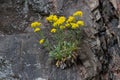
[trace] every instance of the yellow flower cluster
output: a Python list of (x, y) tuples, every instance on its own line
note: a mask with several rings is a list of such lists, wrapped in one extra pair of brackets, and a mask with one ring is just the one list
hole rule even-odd
[(68, 19), (65, 18), (67, 17), (61, 16), (62, 17), (58, 17), (55, 15), (51, 15), (46, 18), (46, 19), (48, 22), (52, 22), (51, 23), (54, 28), (52, 30), (51, 28), (51, 33), (55, 33), (58, 28), (62, 30), (66, 28), (68, 28), (75, 29), (81, 27), (79, 26), (84, 26), (84, 21), (80, 20), (77, 19), (81, 19), (76, 17), (82, 17), (83, 15), (82, 11), (75, 11), (77, 12), (73, 13), (73, 15), (68, 17)]
[(34, 22), (30, 24), (32, 25), (31, 26), (34, 30), (34, 32), (39, 32), (40, 30), (41, 23), (39, 22)]
[(67, 23), (74, 22), (75, 21), (75, 17), (71, 16), (69, 16), (67, 22), (66, 20)]
[(77, 24), (80, 26), (84, 26), (84, 21), (77, 21)]
[(66, 19), (63, 15), (62, 18), (61, 16), (58, 20), (58, 22), (60, 25), (64, 23)]
[(45, 19), (49, 22), (53, 22), (53, 26), (55, 27), (59, 26), (65, 22), (66, 18), (63, 16), (59, 17), (59, 18), (55, 15), (51, 15), (49, 16)]
[(51, 22), (56, 22), (58, 19), (56, 15), (51, 15), (45, 19), (48, 21)]
[(41, 26), (41, 23), (37, 22), (33, 22), (31, 25), (32, 29), (33, 28), (40, 26)]
[(82, 17), (83, 16), (83, 12), (81, 11), (77, 11), (72, 15), (74, 16), (78, 16)]
[[(75, 29), (81, 27), (79, 26), (84, 26), (84, 21), (80, 20), (77, 20), (76, 17), (81, 17), (83, 16), (83, 12), (81, 11), (75, 11), (77, 12), (73, 13), (73, 16), (69, 16), (67, 20), (66, 21), (65, 27), (66, 25), (66, 27), (70, 27), (70, 25), (72, 29)], [(80, 18), (78, 18), (78, 19), (79, 19)]]
[(53, 24), (54, 27), (59, 26), (65, 22), (66, 18), (63, 16), (61, 17), (55, 22)]
[[(34, 30), (34, 32), (38, 32), (42, 29), (40, 29), (41, 23), (39, 22), (33, 22), (32, 21), (31, 26)], [(42, 39), (38, 42), (41, 44), (45, 43), (44, 42), (44, 39)]]
[(80, 26), (76, 23), (71, 23), (71, 28), (74, 29), (78, 28)]
[(69, 23), (71, 24), (71, 28), (74, 29), (81, 27), (79, 26), (84, 26), (84, 21), (78, 21), (75, 23)]

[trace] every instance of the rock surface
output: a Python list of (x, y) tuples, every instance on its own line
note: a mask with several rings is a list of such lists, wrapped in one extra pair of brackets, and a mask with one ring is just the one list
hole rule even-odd
[[(76, 0), (72, 1), (72, 0), (67, 1), (63, 0), (5, 0), (0, 0), (0, 33), (0, 80), (120, 80), (120, 46), (119, 19), (120, 18), (119, 11), (119, 1), (117, 0)], [(75, 65), (70, 68), (63, 70), (56, 68), (53, 64), (49, 63), (51, 62), (48, 58), (48, 52), (44, 50), (44, 48), (38, 44), (39, 36), (40, 35), (35, 34), (29, 25), (32, 21), (44, 21), (44, 18), (50, 14), (65, 15), (66, 17), (70, 15), (77, 10), (82, 10), (84, 14), (83, 16), (83, 20), (85, 21), (86, 26), (83, 30), (82, 34), (83, 36), (83, 40), (81, 45), (80, 56), (80, 61), (77, 61), (83, 64), (81, 65), (82, 64)]]

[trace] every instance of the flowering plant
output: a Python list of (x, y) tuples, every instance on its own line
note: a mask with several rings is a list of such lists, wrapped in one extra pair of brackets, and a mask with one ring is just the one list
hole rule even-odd
[(81, 20), (81, 18), (83, 15), (82, 11), (77, 11), (67, 18), (64, 16), (59, 16), (59, 17), (56, 15), (51, 15), (46, 18), (46, 19), (50, 25), (52, 27), (49, 27), (50, 29), (51, 38), (56, 41), (53, 42), (55, 43), (51, 43), (50, 41), (41, 30), (40, 25), (41, 27), (41, 23), (39, 22), (33, 22), (31, 25), (31, 27), (35, 30), (33, 31), (39, 33), (42, 38), (39, 42), (40, 44), (44, 44), (42, 45), (44, 46), (49, 50), (49, 54), (50, 58), (54, 59), (57, 67), (66, 68), (64, 67), (70, 66), (70, 65), (75, 63), (75, 59), (76, 60), (78, 55), (76, 51), (78, 50), (79, 46), (78, 46), (80, 42), (80, 36), (81, 26), (84, 26), (84, 21)]

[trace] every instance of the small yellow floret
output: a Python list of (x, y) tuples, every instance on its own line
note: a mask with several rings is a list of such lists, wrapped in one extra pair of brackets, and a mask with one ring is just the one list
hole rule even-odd
[(40, 22), (33, 22), (32, 24), (31, 22), (31, 27), (34, 28), (42, 25), (41, 24)]
[(78, 21), (77, 24), (81, 26), (84, 26), (84, 21)]
[(67, 22), (66, 20), (67, 23), (75, 21), (75, 17), (71, 16), (69, 16)]
[(56, 29), (54, 27), (52, 30), (51, 28), (51, 33), (55, 33), (56, 31)]
[(62, 17), (60, 17), (58, 18), (65, 21), (67, 19), (63, 16), (60, 16)]
[(58, 20), (58, 19), (56, 15), (55, 16), (54, 14), (53, 19), (54, 22)]
[(52, 22), (53, 16), (54, 15), (51, 15), (47, 17), (46, 20), (50, 22)]
[(82, 17), (83, 16), (83, 12), (81, 11), (77, 11), (72, 15), (74, 16), (78, 16)]
[(34, 32), (36, 32), (40, 31), (40, 28), (36, 28), (35, 27)]
[(63, 24), (65, 22), (66, 18), (63, 16), (61, 16), (58, 20), (59, 25), (60, 24)]
[(58, 17), (60, 18), (55, 22), (53, 24), (54, 27), (59, 26), (65, 22), (66, 19), (63, 15), (62, 17)]
[(42, 39), (38, 42), (41, 44), (45, 43), (44, 42), (44, 39)]
[(70, 28), (75, 29), (79, 27), (79, 25), (75, 23), (71, 23), (72, 27)]
[(56, 22), (58, 19), (56, 15), (51, 15), (45, 19), (48, 21), (51, 22)]

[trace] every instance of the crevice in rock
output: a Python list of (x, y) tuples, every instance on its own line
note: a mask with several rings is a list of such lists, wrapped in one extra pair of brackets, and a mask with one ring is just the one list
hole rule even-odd
[[(97, 32), (96, 36), (99, 37), (100, 41), (100, 45), (101, 49), (97, 51), (97, 52), (96, 54), (98, 58), (102, 65), (101, 72), (100, 70), (98, 77), (99, 75), (99, 80), (103, 80), (105, 79), (105, 75), (108, 74), (109, 74), (107, 77), (108, 80), (113, 80), (113, 75), (111, 78), (112, 73), (111, 75), (110, 64), (112, 60), (112, 53), (109, 53), (108, 50), (109, 48), (114, 46), (114, 45), (118, 44), (116, 34), (112, 33), (115, 31), (110, 31), (113, 27), (118, 27), (117, 26), (119, 21), (117, 16), (116, 16), (114, 7), (113, 6), (110, 2), (109, 0), (99, 0), (99, 6), (98, 8), (100, 12), (101, 16), (100, 21), (99, 19), (96, 23), (98, 24), (97, 28), (98, 26), (98, 34)], [(114, 19), (116, 19), (117, 22), (115, 22), (116, 24), (115, 26), (112, 24), (111, 24)], [(107, 32), (107, 31), (109, 31), (109, 35)], [(102, 55), (97, 55), (99, 54), (100, 54)], [(103, 76), (104, 74), (104, 78)]]

